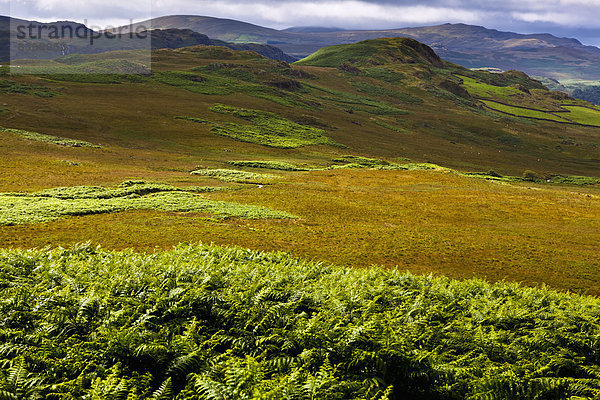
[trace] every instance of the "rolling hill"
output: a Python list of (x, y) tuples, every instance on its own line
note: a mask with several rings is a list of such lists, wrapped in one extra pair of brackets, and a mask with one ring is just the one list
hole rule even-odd
[[(268, 58), (290, 62), (296, 61), (296, 58), (289, 56), (278, 48), (267, 44), (247, 43), (231, 43), (221, 40), (212, 39), (205, 35), (188, 29), (178, 29), (172, 28), (147, 30), (139, 32), (140, 36), (149, 34), (150, 41), (131, 39), (127, 33), (118, 34), (108, 37), (101, 32), (95, 32), (80, 24), (68, 21), (61, 21), (46, 23), (37, 22), (5, 17), (0, 17), (0, 60), (37, 59), (51, 59), (70, 54), (96, 54), (110, 51), (143, 49), (147, 50), (161, 48), (177, 48), (198, 45), (223, 46), (238, 50), (247, 50), (254, 51)], [(80, 30), (74, 37), (51, 37), (50, 29), (55, 27), (59, 33), (66, 27), (70, 28), (67, 32)], [(20, 32), (28, 32), (28, 25), (34, 25), (33, 38), (15, 39)], [(43, 28), (43, 33), (41, 37), (37, 37), (37, 28)], [(90, 36), (94, 36), (94, 40), (90, 44)]]
[(250, 42), (265, 43), (281, 41), (287, 41), (296, 36), (300, 39), (300, 36), (291, 34), (273, 29), (235, 20), (193, 15), (171, 15), (138, 22), (128, 26), (121, 27), (123, 33), (127, 33), (131, 29), (135, 30), (141, 27), (149, 27), (152, 29), (168, 29), (172, 28), (181, 29), (190, 29), (216, 39), (231, 42), (240, 42), (245, 43)]
[[(47, 224), (0, 226), (0, 241), (17, 246), (42, 246), (47, 243), (71, 243), (87, 237), (110, 247), (172, 245), (184, 240), (209, 240), (267, 250), (285, 249), (309, 257), (350, 265), (402, 265), (464, 277), (471, 275), (513, 279), (597, 290), (596, 275), (565, 276), (566, 265), (594, 266), (591, 241), (596, 241), (595, 195), (600, 169), (600, 111), (589, 104), (545, 89), (540, 83), (515, 70), (499, 74), (469, 70), (439, 58), (431, 48), (410, 38), (388, 38), (326, 48), (294, 64), (267, 59), (254, 52), (205, 45), (152, 51), (152, 74), (134, 52), (113, 52), (91, 55), (71, 55), (53, 60), (22, 63), (33, 76), (3, 76), (0, 81), (2, 142), (0, 189), (9, 211), (6, 222), (27, 220), (29, 207), (49, 213)], [(187, 208), (191, 195), (161, 186), (150, 198), (147, 193), (126, 208), (123, 203), (129, 189), (113, 189), (128, 180), (158, 181), (175, 187), (190, 185), (213, 199), (242, 204), (254, 204), (299, 217), (302, 222), (256, 221), (251, 231), (179, 217), (173, 201), (182, 197)], [(560, 237), (572, 244), (560, 254), (548, 254), (564, 206), (574, 215)], [(86, 188), (66, 190), (87, 193), (86, 198), (63, 202), (60, 187), (109, 185), (113, 200)], [(365, 237), (364, 224), (378, 232), (378, 249), (366, 249), (361, 243), (375, 243)], [(527, 244), (535, 231), (535, 258), (526, 250), (509, 251), (516, 243)], [(105, 72), (138, 71), (142, 75), (81, 74), (94, 66)], [(473, 214), (467, 225), (459, 214), (472, 212), (471, 203), (478, 209), (492, 208), (491, 214)], [(57, 190), (51, 193), (16, 198), (11, 192)], [(425, 191), (429, 210), (415, 222), (408, 215), (419, 215)], [(149, 213), (156, 216), (161, 235), (144, 222)], [(229, 204), (220, 203), (225, 214), (246, 215)], [(532, 226), (528, 209), (546, 217)], [(57, 64), (75, 74), (48, 74)], [(504, 232), (507, 214), (513, 217), (514, 231)], [(102, 233), (105, 222), (111, 220), (112, 234)], [(436, 253), (444, 253), (444, 267), (439, 269)], [(470, 239), (478, 244), (469, 250), (462, 246)], [(545, 279), (548, 268), (559, 278)], [(80, 219), (66, 218), (70, 215), (91, 214)], [(405, 237), (396, 236), (402, 224)], [(460, 231), (450, 231), (459, 220)], [(213, 189), (216, 182), (228, 190)], [(493, 235), (506, 235), (498, 243)], [(330, 241), (319, 244), (325, 234)]]
[(199, 16), (165, 16), (140, 23), (157, 29), (176, 28), (190, 29), (207, 35), (212, 38), (233, 42), (251, 42), (275, 45), (291, 56), (302, 58), (323, 47), (339, 44), (346, 44), (383, 37), (410, 37), (431, 46), (442, 58), (467, 67), (497, 67), (505, 70), (514, 69), (521, 70), (531, 75), (537, 75), (560, 79), (600, 79), (600, 49), (592, 46), (585, 46), (575, 39), (559, 38), (549, 34), (536, 34), (526, 35), (509, 32), (503, 32), (482, 27), (463, 24), (448, 24), (424, 27), (384, 30), (343, 30), (327, 28), (293, 28), (281, 31), (233, 20)]
[[(171, 30), (170, 36), (176, 35), (173, 29), (188, 30), (205, 35), (221, 44), (240, 50), (253, 50), (270, 58), (288, 61), (305, 57), (321, 48), (338, 44), (347, 44), (384, 37), (409, 37), (431, 46), (442, 58), (469, 68), (494, 67), (505, 70), (516, 69), (534, 75), (558, 79), (600, 80), (600, 49), (592, 46), (585, 46), (575, 39), (559, 38), (549, 34), (535, 34), (527, 35), (488, 29), (482, 27), (463, 24), (447, 24), (435, 26), (384, 30), (343, 30), (334, 28), (300, 27), (278, 30), (234, 20), (192, 15), (174, 15), (161, 17), (133, 24), (133, 28), (150, 27), (154, 30)], [(62, 54), (83, 53), (94, 53), (113, 50), (125, 50), (143, 47), (147, 44), (123, 40), (119, 41), (101, 40), (91, 47), (86, 40), (67, 40), (67, 46), (59, 51), (38, 52), (30, 54), (14, 54), (12, 59), (25, 58), (53, 58)], [(193, 35), (180, 32), (181, 38), (165, 42), (157, 37), (157, 42), (162, 44), (178, 42), (182, 45), (204, 44), (205, 38), (191, 40)], [(0, 39), (1, 52), (8, 55), (8, 42), (6, 37)], [(62, 21), (53, 24), (81, 26), (72, 22)], [(3, 17), (0, 22), (6, 28), (9, 24), (9, 18)], [(121, 27), (122, 32), (127, 33), (130, 27)], [(5, 37), (9, 29), (0, 29)], [(13, 23), (20, 21), (26, 24), (30, 22), (13, 19)]]
[(267, 58), (289, 62), (293, 62), (297, 59), (286, 54), (278, 48), (274, 46), (264, 44), (248, 43), (231, 43), (219, 40), (211, 39), (207, 36), (188, 29), (177, 29), (171, 28), (169, 29), (154, 29), (150, 31), (153, 49), (168, 48), (173, 49), (198, 45), (221, 46), (240, 51), (253, 51)]

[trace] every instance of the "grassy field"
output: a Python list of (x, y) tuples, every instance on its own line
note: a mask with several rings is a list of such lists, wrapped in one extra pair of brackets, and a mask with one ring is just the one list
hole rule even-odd
[[(205, 212), (159, 211), (153, 206), (116, 208), (110, 213), (71, 216), (48, 222), (0, 227), (1, 247), (43, 247), (49, 245), (69, 245), (89, 240), (112, 249), (134, 248), (144, 250), (167, 248), (184, 241), (235, 244), (258, 250), (286, 250), (297, 256), (364, 268), (374, 264), (461, 278), (479, 277), (495, 281), (506, 279), (532, 285), (544, 283), (562, 289), (600, 294), (600, 277), (595, 247), (598, 239), (598, 188), (595, 182), (600, 173), (600, 138), (597, 129), (503, 117), (463, 105), (453, 94), (433, 87), (456, 72), (418, 63), (359, 66), (360, 74), (327, 67), (291, 66), (243, 53), (199, 47), (174, 51), (159, 50), (154, 53), (154, 77), (108, 84), (30, 76), (0, 78), (26, 87), (44, 87), (60, 96), (41, 97), (26, 93), (0, 94), (6, 111), (0, 114), (0, 126), (90, 143), (103, 148), (59, 146), (5, 132), (0, 148), (0, 193), (22, 193), (11, 201), (27, 202), (25, 197), (47, 189), (84, 186), (110, 189), (129, 179), (156, 182), (179, 189), (210, 186), (237, 189), (202, 193), (202, 202), (217, 201), (255, 206), (295, 215), (295, 219), (248, 220), (243, 218), (213, 219)], [(272, 92), (274, 98), (258, 98), (252, 93), (215, 94), (221, 78), (239, 85), (254, 84)], [(203, 94), (161, 81), (167, 73), (194, 78), (188, 84), (207, 84), (213, 94)], [(506, 87), (513, 81), (532, 91), (541, 90), (521, 76), (497, 76)], [(267, 145), (298, 138), (311, 139), (300, 147)], [(248, 133), (247, 140), (213, 131), (217, 127)], [(196, 201), (200, 194), (166, 193), (160, 196), (186, 196)], [(66, 200), (33, 197), (38, 201), (70, 203)], [(291, 100), (303, 102), (308, 108), (284, 105)], [(521, 179), (526, 170), (532, 171), (533, 182)], [(491, 171), (472, 177), (459, 173)], [(184, 114), (202, 123), (175, 118)], [(286, 83), (287, 90), (272, 85)], [(392, 96), (396, 91), (411, 97)], [(381, 98), (377, 86), (387, 94)], [(364, 92), (367, 83), (375, 88)]]
[[(539, 119), (561, 122), (570, 122), (566, 118), (570, 116), (570, 113), (559, 114), (555, 114), (548, 111), (530, 109), (516, 106), (512, 106), (504, 104), (489, 100), (481, 100), (486, 106), (495, 111), (497, 111), (520, 117)], [(563, 114), (565, 118), (562, 117)]]
[(49, 135), (41, 134), (37, 132), (33, 132), (22, 130), (17, 129), (5, 128), (0, 127), (0, 133), (16, 135), (24, 139), (31, 141), (36, 141), (49, 143), (62, 146), (73, 147), (85, 147), (100, 148), (100, 146), (97, 146), (85, 141), (80, 140), (76, 140)]
[(596, 126), (600, 126), (600, 111), (589, 108), (582, 107), (578, 106), (564, 106), (564, 108), (569, 110), (568, 118), (575, 122), (583, 124)]
[(280, 170), (287, 171), (299, 171), (308, 170), (304, 167), (300, 167), (290, 163), (281, 161), (273, 161), (258, 160), (254, 161), (230, 161), (229, 163), (234, 166), (240, 167), (244, 167), (264, 169)]
[(264, 184), (272, 182), (278, 176), (270, 174), (258, 173), (237, 170), (225, 169), (203, 169), (197, 170), (191, 172), (192, 175), (209, 177), (221, 180), (227, 182), (245, 183), (254, 184)]
[[(232, 138), (240, 141), (254, 143), (271, 147), (286, 148), (293, 148), (311, 145), (329, 145), (340, 146), (326, 136), (327, 132), (321, 129), (310, 126), (298, 124), (281, 117), (275, 114), (261, 111), (238, 108), (221, 104), (210, 107), (210, 111), (221, 114), (234, 116), (247, 121), (252, 124), (229, 123), (223, 124), (213, 124), (211, 131), (216, 134)], [(179, 117), (177, 118), (205, 124), (211, 122), (191, 117)]]
[(463, 85), (468, 91), (470, 95), (478, 99), (490, 109), (518, 117), (547, 120), (566, 123), (574, 123), (600, 127), (600, 109), (591, 104), (559, 94), (554, 97), (545, 95), (538, 89), (530, 90), (522, 86), (517, 85), (509, 86), (488, 84), (475, 78), (456, 74), (461, 80)]
[[(0, 227), (0, 241), (4, 246), (25, 248), (59, 244), (67, 246), (86, 239), (110, 248), (149, 250), (157, 246), (167, 249), (178, 243), (199, 241), (238, 245), (258, 250), (284, 250), (305, 258), (323, 260), (345, 266), (366, 267), (376, 264), (419, 273), (432, 272), (458, 278), (480, 277), (493, 281), (506, 279), (532, 285), (547, 284), (557, 288), (595, 294), (600, 294), (600, 267), (597, 255), (600, 227), (600, 191), (597, 187), (497, 182), (434, 171), (395, 171), (360, 169), (337, 169), (323, 171), (286, 173), (283, 182), (261, 188), (255, 186), (240, 190), (205, 193), (206, 198), (236, 203), (261, 205), (295, 215), (299, 219), (250, 221), (234, 219), (219, 222), (200, 218), (195, 214), (179, 214), (150, 211), (129, 211), (124, 213), (82, 216), (41, 224)], [(200, 177), (191, 177), (185, 183), (203, 185)]]
[(181, 245), (174, 250), (149, 254), (109, 252), (81, 244), (71, 249), (31, 251), (0, 251), (0, 299), (0, 334), (2, 338), (0, 389), (4, 398), (92, 399), (331, 399), (354, 398), (378, 400), (410, 399), (594, 399), (600, 394), (600, 377), (596, 344), (600, 303), (597, 298), (569, 295), (542, 288), (530, 289), (507, 283), (491, 285), (479, 280), (456, 281), (376, 269), (347, 269), (298, 260), (281, 253), (257, 253), (237, 248)]
[(511, 115), (520, 117), (537, 119), (554, 121), (566, 123), (574, 123), (592, 126), (596, 127), (600, 127), (600, 111), (582, 106), (578, 105), (560, 105), (566, 112), (553, 112), (526, 108), (499, 103), (491, 100), (481, 100), (486, 106), (492, 110), (497, 111)]
[(480, 98), (498, 98), (506, 100), (509, 100), (511, 95), (521, 94), (522, 92), (514, 87), (498, 86), (492, 85), (482, 82), (477, 81), (476, 79), (460, 75), (456, 75), (461, 79), (463, 84), (471, 95)]

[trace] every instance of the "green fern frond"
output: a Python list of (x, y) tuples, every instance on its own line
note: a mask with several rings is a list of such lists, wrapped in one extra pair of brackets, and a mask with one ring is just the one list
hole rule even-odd
[(151, 399), (154, 400), (168, 400), (172, 399), (174, 395), (172, 382), (170, 377), (164, 381), (156, 391), (152, 394)]

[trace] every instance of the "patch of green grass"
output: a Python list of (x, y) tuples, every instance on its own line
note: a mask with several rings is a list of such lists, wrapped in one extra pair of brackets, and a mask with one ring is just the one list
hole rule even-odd
[(391, 89), (368, 82), (358, 81), (354, 81), (350, 83), (362, 92), (372, 96), (378, 97), (385, 96), (398, 100), (404, 103), (411, 104), (422, 104), (423, 100), (406, 93), (399, 91)]
[(140, 196), (161, 192), (179, 192), (183, 191), (187, 192), (202, 193), (228, 190), (228, 188), (207, 186), (201, 187), (195, 186), (187, 187), (183, 189), (160, 183), (148, 183), (144, 181), (130, 181), (124, 182), (116, 188), (110, 188), (95, 186), (81, 186), (53, 188), (30, 194), (22, 194), (23, 196), (34, 197), (44, 197), (62, 199), (108, 199), (135, 195)]
[(522, 176), (502, 176), (496, 173), (484, 172), (475, 172), (465, 173), (454, 171), (459, 175), (497, 181), (510, 182), (527, 182), (546, 183), (562, 185), (587, 186), (590, 185), (600, 185), (600, 178), (587, 176), (565, 175), (555, 175), (548, 177), (539, 174), (532, 171), (525, 171)]
[(481, 82), (469, 77), (461, 75), (456, 75), (462, 80), (463, 84), (471, 96), (482, 98), (498, 98), (506, 100), (512, 95), (523, 93), (516, 88), (509, 86), (496, 86)]
[(200, 118), (193, 117), (177, 116), (176, 115), (175, 119), (186, 120), (184, 121), (189, 121), (201, 124), (213, 125), (215, 123), (212, 121)]
[(405, 73), (394, 71), (385, 67), (371, 67), (369, 68), (364, 68), (363, 72), (366, 76), (386, 82), (396, 84), (404, 80), (406, 77)]
[(57, 73), (53, 74), (39, 75), (45, 79), (63, 82), (88, 83), (93, 84), (111, 84), (134, 83), (141, 83), (147, 81), (149, 77), (139, 74), (127, 74), (93, 73)]
[(349, 45), (337, 45), (325, 47), (320, 49), (316, 52), (305, 58), (296, 62), (295, 65), (306, 65), (324, 67), (337, 67), (351, 59), (367, 59), (375, 55), (376, 55), (378, 49), (370, 43), (366, 42), (362, 42)]
[(241, 93), (258, 98), (267, 100), (288, 107), (298, 107), (308, 109), (315, 109), (316, 105), (306, 101), (299, 94), (281, 90), (261, 84), (255, 84), (238, 80), (226, 74), (216, 73), (211, 74), (205, 73), (200, 74), (196, 68), (189, 71), (177, 71), (159, 72), (155, 74), (154, 79), (159, 82), (167, 85), (179, 87), (192, 92), (207, 95), (229, 95), (235, 93)]
[(385, 160), (364, 157), (360, 156), (347, 155), (345, 156), (339, 157), (332, 159), (333, 162), (340, 163), (345, 163), (342, 165), (335, 165), (329, 168), (334, 169), (357, 169), (366, 168), (374, 170), (400, 170), (404, 171), (423, 170), (450, 170), (435, 164), (429, 163), (407, 163), (403, 164), (391, 163)]
[(91, 143), (84, 141), (53, 136), (24, 130), (17, 129), (5, 128), (0, 127), (0, 132), (2, 132), (14, 134), (24, 139), (34, 141), (49, 143), (62, 146), (71, 147), (82, 147), (101, 148), (101, 146), (95, 145)]
[(335, 267), (297, 259), (283, 253), (260, 253), (242, 249), (200, 245), (181, 245), (170, 251), (150, 253), (110, 252), (86, 244), (67, 249), (39, 250), (0, 250), (0, 318), (2, 389), (6, 398), (71, 398), (75, 392), (84, 398), (115, 399), (122, 395), (131, 400), (175, 398), (181, 400), (226, 398), (231, 399), (435, 399), (508, 399), (592, 399), (600, 389), (596, 337), (600, 336), (598, 299), (508, 283), (491, 284), (475, 279), (459, 281), (441, 277), (419, 276), (391, 269)]
[(600, 111), (584, 107), (576, 106), (568, 106), (566, 105), (562, 107), (570, 111), (565, 117), (574, 122), (587, 125), (600, 126)]
[(217, 179), (228, 182), (256, 184), (264, 184), (272, 182), (277, 176), (269, 174), (262, 174), (244, 171), (227, 169), (203, 169), (192, 171), (191, 174), (199, 176), (203, 176)]
[(229, 161), (229, 164), (238, 167), (258, 168), (267, 169), (287, 171), (304, 171), (308, 170), (307, 168), (299, 167), (293, 164), (287, 162), (277, 161)]
[[(263, 111), (240, 108), (218, 104), (209, 109), (215, 113), (231, 115), (250, 122), (250, 124), (227, 123), (221, 124), (212, 123), (211, 132), (219, 135), (228, 137), (245, 142), (249, 142), (271, 147), (284, 148), (294, 148), (311, 145), (323, 145), (340, 146), (326, 136), (327, 132), (321, 129), (310, 126), (298, 124), (275, 114)], [(195, 122), (207, 123), (206, 120), (189, 117), (177, 117)]]
[(350, 93), (323, 87), (309, 83), (303, 83), (306, 86), (322, 92), (333, 95), (335, 97), (325, 96), (318, 96), (321, 98), (345, 107), (349, 105), (352, 106), (350, 110), (359, 111), (373, 115), (407, 115), (411, 112), (399, 109), (385, 102)]
[(172, 86), (180, 87), (186, 90), (196, 93), (208, 95), (227, 95), (236, 92), (238, 88), (235, 85), (235, 80), (228, 78), (215, 76), (211, 76), (189, 71), (168, 71), (166, 72), (159, 72), (154, 75), (154, 79), (158, 82)]
[(52, 221), (63, 217), (118, 212), (129, 210), (153, 210), (175, 212), (197, 212), (211, 214), (218, 218), (235, 217), (252, 219), (265, 218), (293, 218), (290, 214), (258, 206), (206, 199), (195, 193), (209, 191), (201, 188), (180, 189), (166, 185), (128, 182), (118, 188), (86, 187), (88, 186), (57, 188), (31, 194), (17, 193), (8, 193), (0, 194), (0, 225), (13, 225), (37, 223)]
[(382, 121), (376, 120), (374, 120), (373, 123), (379, 126), (381, 126), (387, 129), (400, 133), (409, 133), (406, 129), (393, 125), (391, 125)]
[[(485, 105), (494, 111), (496, 111), (519, 117), (530, 118), (553, 121), (560, 122), (569, 122), (568, 120), (560, 116), (553, 113), (540, 110), (535, 110), (519, 107), (502, 104), (494, 101), (488, 100), (481, 100)], [(565, 117), (569, 117), (567, 113), (565, 113)]]
[(431, 163), (407, 163), (405, 164), (394, 164), (393, 166), (398, 169), (409, 170), (407, 171), (420, 170), (442, 170), (449, 171), (450, 169)]
[(39, 97), (48, 98), (53, 97), (58, 95), (59, 93), (47, 87), (39, 85), (33, 85), (16, 82), (12, 80), (2, 79), (0, 81), (0, 93), (21, 94), (25, 94), (34, 95)]
[(553, 176), (549, 179), (550, 183), (576, 185), (584, 186), (589, 185), (600, 185), (600, 178), (596, 177), (581, 176), (569, 175), (557, 175)]
[(508, 182), (522, 182), (524, 181), (523, 177), (511, 176), (502, 176), (498, 174), (494, 173), (486, 172), (466, 172), (457, 174), (464, 176), (484, 179), (488, 180)]
[(29, 197), (41, 197), (54, 198), (63, 200), (68, 199), (109, 199), (134, 195), (143, 196), (151, 193), (177, 191), (182, 190), (166, 184), (147, 183), (142, 181), (126, 181), (116, 188), (110, 188), (95, 186), (86, 186), (64, 187), (48, 189), (35, 193), (27, 195)]

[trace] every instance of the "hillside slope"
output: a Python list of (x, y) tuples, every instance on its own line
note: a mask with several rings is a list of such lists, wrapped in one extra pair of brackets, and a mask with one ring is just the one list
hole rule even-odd
[[(61, 56), (73, 54), (97, 54), (111, 51), (128, 50), (146, 50), (162, 48), (177, 48), (198, 45), (224, 46), (237, 50), (249, 50), (254, 51), (268, 58), (290, 62), (298, 60), (286, 54), (280, 49), (272, 45), (255, 43), (230, 43), (226, 41), (210, 38), (206, 35), (189, 29), (168, 28), (137, 32), (144, 37), (150, 31), (149, 40), (138, 40), (130, 38), (128, 33), (116, 34), (108, 38), (100, 32), (95, 32), (78, 23), (67, 21), (44, 23), (35, 22), (0, 16), (0, 61), (27, 59), (53, 59)], [(42, 36), (38, 38), (36, 33), (30, 38), (17, 39), (17, 26), (27, 27), (31, 24), (42, 29)], [(59, 32), (66, 26), (70, 27), (75, 33), (79, 28), (79, 36), (54, 38), (50, 34), (50, 27), (56, 27)], [(95, 34), (94, 39), (90, 44), (90, 37)], [(28, 46), (37, 50), (28, 50)]]
[(151, 29), (152, 49), (168, 48), (173, 49), (198, 45), (221, 46), (229, 48), (233, 50), (246, 51), (246, 50), (253, 51), (267, 58), (289, 62), (293, 62), (297, 59), (286, 54), (278, 48), (274, 46), (264, 44), (248, 43), (231, 43), (219, 40), (211, 39), (207, 36), (188, 29), (180, 29), (171, 28), (167, 29)]
[[(188, 29), (214, 39), (246, 46), (251, 45), (262, 54), (272, 58), (291, 62), (295, 58), (302, 58), (324, 47), (339, 44), (347, 44), (384, 37), (409, 37), (429, 45), (444, 59), (468, 67), (497, 67), (505, 70), (514, 69), (525, 71), (529, 74), (559, 79), (578, 79), (591, 80), (600, 79), (600, 48), (582, 45), (577, 39), (559, 38), (549, 34), (524, 35), (510, 32), (504, 32), (463, 24), (447, 24), (435, 26), (386, 30), (350, 30), (306, 28), (290, 29), (281, 31), (235, 20), (191, 15), (171, 15), (133, 24), (134, 28), (145, 27), (159, 30)], [(111, 41), (104, 45), (99, 43), (92, 48), (83, 41), (67, 41), (67, 48), (63, 50), (63, 54), (78, 53), (94, 53), (110, 50), (141, 48), (134, 43), (122, 42), (117, 49)], [(53, 58), (60, 54), (49, 52), (22, 54), (12, 58)], [(0, 33), (0, 54), (8, 54), (8, 37), (2, 38)], [(8, 17), (1, 17), (0, 24), (8, 25)], [(66, 20), (57, 24), (74, 24)], [(188, 41), (187, 45), (204, 44), (200, 42), (193, 43)], [(122, 32), (127, 32), (130, 27), (122, 27)], [(190, 34), (184, 34), (184, 41), (189, 39)], [(9, 29), (0, 29), (7, 36)], [(241, 50), (252, 48), (246, 47), (237, 47)]]
[[(135, 59), (135, 52), (118, 52), (25, 63), (21, 67), (46, 71), (57, 63), (72, 69), (75, 74), (18, 76), (0, 75), (0, 147), (0, 243), (12, 247), (40, 247), (91, 240), (111, 248), (165, 249), (183, 241), (205, 241), (264, 250), (287, 250), (304, 257), (355, 266), (381, 265), (464, 278), (475, 276), (493, 280), (509, 279), (534, 284), (542, 282), (564, 289), (600, 293), (600, 277), (597, 253), (600, 230), (600, 120), (600, 110), (547, 89), (521, 72), (497, 74), (471, 71), (439, 59), (430, 48), (412, 39), (382, 39), (320, 51), (311, 58), (292, 65), (264, 58), (253, 52), (206, 46), (153, 50), (153, 71), (122, 61)], [(95, 65), (110, 71), (137, 66), (144, 75), (81, 74)]]
[[(135, 31), (139, 26), (148, 27), (155, 29), (189, 29), (223, 41), (246, 43), (250, 42), (265, 43), (276, 41), (288, 41), (296, 35), (236, 20), (193, 15), (172, 15), (159, 17), (135, 23), (131, 27)], [(122, 32), (127, 33), (130, 28), (124, 26)]]
[(392, 38), (390, 39), (378, 39), (365, 41), (354, 44), (333, 46), (321, 49), (309, 56), (297, 62), (296, 65), (306, 65), (324, 67), (338, 67), (345, 63), (357, 63), (361, 65), (369, 64), (373, 65), (396, 64), (421, 64), (430, 65), (436, 67), (443, 67), (444, 64), (440, 57), (429, 47), (415, 40), (408, 38)]
[(431, 46), (442, 58), (467, 67), (496, 67), (506, 70), (517, 69), (532, 75), (546, 76), (558, 79), (600, 79), (600, 49), (593, 46), (585, 46), (575, 39), (558, 37), (548, 34), (533, 34), (527, 35), (488, 29), (482, 27), (463, 24), (448, 24), (433, 26), (384, 30), (347, 30), (325, 29), (296, 29), (280, 31), (238, 21), (200, 16), (175, 16), (160, 17), (143, 22), (159, 29), (172, 28), (184, 28), (191, 29), (217, 39), (234, 42), (255, 42), (275, 45), (287, 53), (298, 58), (305, 57), (323, 47), (339, 44), (348, 44), (370, 39), (405, 36), (410, 37)]

